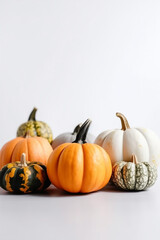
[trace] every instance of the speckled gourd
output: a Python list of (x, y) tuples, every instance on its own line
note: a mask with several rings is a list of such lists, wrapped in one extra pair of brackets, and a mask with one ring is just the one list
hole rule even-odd
[[(82, 124), (78, 124), (80, 125), (77, 125), (73, 131), (74, 132), (69, 132), (63, 133), (57, 136), (52, 142), (52, 148), (54, 149), (60, 145), (64, 143), (72, 143), (76, 138), (77, 134), (79, 131)], [(95, 138), (92, 134), (88, 133), (87, 136), (86, 142), (87, 141), (89, 143), (93, 143), (95, 139)]]
[(142, 128), (131, 128), (126, 118), (123, 114), (120, 113), (116, 113), (117, 117), (119, 117), (121, 121), (122, 127), (122, 129), (108, 130), (103, 132), (96, 138), (95, 143), (99, 145), (105, 149), (109, 155), (111, 159), (112, 163), (113, 166), (115, 162), (124, 161), (129, 161), (134, 153), (137, 157), (139, 162), (151, 162), (155, 164), (156, 166), (159, 164), (160, 158), (160, 140), (158, 136), (152, 131), (150, 129)]
[(152, 186), (155, 182), (157, 178), (157, 168), (153, 163), (143, 162), (138, 162), (136, 155), (133, 155), (131, 161), (132, 162), (128, 162), (122, 161), (118, 162), (113, 166), (112, 179), (113, 183), (118, 187), (125, 190), (134, 190), (138, 191), (146, 189)]
[(51, 143), (53, 139), (52, 131), (50, 127), (49, 127), (47, 123), (41, 121), (37, 121), (36, 118), (36, 116), (37, 108), (34, 108), (31, 113), (28, 119), (28, 121), (20, 125), (17, 131), (17, 137), (21, 136), (25, 136), (28, 131), (32, 137), (35, 136), (37, 136), (45, 138)]
[(0, 186), (7, 191), (11, 192), (20, 193), (28, 193), (37, 191), (41, 191), (48, 187), (50, 184), (46, 171), (46, 166), (39, 162), (26, 162), (25, 154), (23, 153), (21, 157), (21, 161), (17, 161), (6, 165), (1, 169), (0, 174)]

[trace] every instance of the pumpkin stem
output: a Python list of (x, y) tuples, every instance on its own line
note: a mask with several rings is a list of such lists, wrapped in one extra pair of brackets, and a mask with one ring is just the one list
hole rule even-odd
[(79, 131), (81, 126), (82, 126), (82, 124), (78, 124), (74, 129), (72, 133), (72, 135), (76, 135)]
[(132, 157), (132, 161), (135, 165), (136, 164), (138, 163), (137, 156), (133, 154)]
[(26, 155), (25, 153), (22, 153), (21, 158), (21, 162), (20, 160), (21, 163), (22, 168), (23, 167), (27, 166)]
[(125, 130), (130, 128), (128, 121), (124, 115), (120, 113), (119, 114), (117, 111), (116, 116), (120, 118), (122, 126), (122, 129), (120, 130), (124, 130), (125, 132)]
[(30, 114), (28, 120), (29, 121), (36, 121), (35, 114), (36, 116), (37, 108), (34, 108)]
[(82, 125), (80, 128), (79, 132), (77, 134), (75, 141), (72, 142), (75, 143), (83, 143), (81, 144), (86, 143), (86, 138), (91, 122), (90, 118), (89, 120), (88, 118)]
[(31, 133), (30, 135), (31, 131), (28, 129), (23, 136), (24, 138), (28, 138), (31, 137)]

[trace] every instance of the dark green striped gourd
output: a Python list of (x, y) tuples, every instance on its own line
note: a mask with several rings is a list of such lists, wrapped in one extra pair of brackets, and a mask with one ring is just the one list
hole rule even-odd
[(139, 162), (138, 163), (137, 158), (134, 154), (132, 157), (132, 162), (128, 162), (122, 161), (118, 162), (113, 166), (112, 179), (113, 183), (118, 187), (125, 190), (133, 190), (138, 191), (146, 189), (152, 186), (155, 182), (157, 178), (157, 168), (153, 163), (143, 162)]
[(1, 169), (0, 174), (0, 186), (7, 191), (11, 192), (20, 193), (28, 193), (32, 192), (41, 191), (47, 188), (50, 184), (46, 171), (46, 166), (39, 162), (26, 162), (25, 154), (23, 152), (21, 159), (21, 161), (13, 162), (6, 165)]
[(36, 116), (37, 108), (34, 108), (31, 113), (28, 119), (28, 121), (20, 125), (17, 131), (17, 137), (24, 136), (29, 132), (31, 137), (36, 136), (43, 137), (45, 138), (51, 143), (53, 139), (52, 131), (50, 127), (49, 127), (47, 123), (40, 121), (36, 121)]

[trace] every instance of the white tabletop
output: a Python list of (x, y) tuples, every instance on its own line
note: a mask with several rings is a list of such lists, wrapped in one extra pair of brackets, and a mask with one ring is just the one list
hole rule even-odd
[(160, 192), (159, 187), (160, 183), (159, 179), (152, 188), (146, 191), (136, 192), (126, 192), (115, 189), (113, 186), (109, 185), (102, 190), (94, 193), (74, 195), (58, 190), (51, 185), (44, 193), (38, 194), (16, 195), (8, 193), (1, 189), (0, 192), (0, 239), (5, 240), (21, 240), (36, 239), (40, 240), (63, 239), (77, 240), (81, 239), (85, 240), (92, 239), (92, 240), (103, 239), (115, 240), (120, 239), (138, 239), (147, 239), (160, 240)]

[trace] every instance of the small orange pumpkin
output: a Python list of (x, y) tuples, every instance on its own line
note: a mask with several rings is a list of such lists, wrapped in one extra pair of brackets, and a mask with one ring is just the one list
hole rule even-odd
[(80, 192), (85, 193), (96, 191), (102, 188), (109, 182), (112, 172), (112, 166), (111, 161), (109, 156), (103, 148), (95, 144), (87, 143), (85, 141), (89, 126), (90, 126), (91, 122), (90, 120), (86, 120), (86, 121), (81, 127), (77, 135), (76, 140), (72, 143), (65, 143), (59, 146), (53, 151), (48, 160), (47, 166), (47, 170), (48, 176), (50, 180), (57, 188), (65, 190), (69, 192), (74, 193)]
[(49, 157), (51, 153), (53, 150), (51, 146), (48, 141), (44, 138), (40, 137), (32, 137), (28, 134), (24, 137), (18, 137), (6, 143), (2, 148), (0, 152), (0, 169), (7, 164), (11, 162), (14, 162), (21, 158), (22, 153), (25, 153), (26, 155), (26, 160), (29, 161), (35, 162), (40, 162), (46, 165)]

